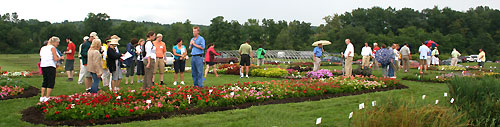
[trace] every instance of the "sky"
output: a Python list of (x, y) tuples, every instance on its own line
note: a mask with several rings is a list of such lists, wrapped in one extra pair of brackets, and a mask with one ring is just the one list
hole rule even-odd
[(227, 21), (236, 20), (242, 24), (249, 19), (268, 19), (292, 21), (297, 20), (311, 23), (314, 27), (325, 23), (323, 19), (325, 16), (349, 12), (357, 8), (370, 8), (376, 6), (384, 8), (390, 7), (398, 9), (405, 8), (411, 8), (419, 10), (436, 6), (440, 8), (448, 7), (454, 10), (463, 11), (480, 6), (488, 6), (494, 9), (500, 9), (500, 0), (242, 0), (142, 0), (38, 0), (7, 0), (1, 2), (0, 14), (16, 12), (20, 19), (37, 19), (41, 21), (62, 22), (65, 20), (72, 21), (83, 21), (88, 13), (106, 13), (113, 19), (156, 22), (163, 24), (169, 24), (177, 22), (183, 22), (188, 19), (194, 24), (209, 25), (211, 19), (217, 16), (223, 16)]

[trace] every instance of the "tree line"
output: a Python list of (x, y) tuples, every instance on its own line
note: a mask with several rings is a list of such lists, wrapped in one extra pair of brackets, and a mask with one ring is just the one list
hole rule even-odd
[[(329, 40), (333, 44), (325, 47), (326, 52), (342, 52), (345, 48), (344, 39), (350, 38), (358, 54), (366, 41), (372, 45), (373, 42), (387, 44), (398, 43), (396, 44), (410, 43), (412, 52), (416, 53), (421, 42), (428, 40), (432, 40), (438, 43), (440, 51), (447, 54), (454, 48), (465, 54), (477, 54), (480, 48), (485, 50), (489, 60), (500, 59), (500, 11), (486, 6), (480, 6), (464, 11), (457, 11), (447, 7), (440, 9), (436, 6), (419, 11), (409, 8), (396, 9), (389, 7), (384, 9), (379, 7), (365, 8), (360, 8), (341, 14), (328, 15), (323, 18), (326, 23), (319, 26), (313, 26), (309, 23), (302, 21), (289, 21), (269, 19), (250, 19), (241, 23), (235, 20), (227, 20), (222, 16), (218, 16), (212, 19), (209, 26), (200, 25), (200, 35), (204, 36), (207, 43), (216, 43), (216, 50), (236, 50), (243, 41), (249, 40), (253, 46), (263, 45), (265, 49), (284, 50), (312, 50), (312, 42), (319, 40)], [(163, 24), (151, 22), (142, 22), (113, 19), (105, 13), (89, 13), (83, 21), (54, 23), (32, 19), (18, 19), (17, 13), (6, 13), (1, 16), (0, 23), (0, 39), (0, 53), (38, 53), (43, 41), (52, 36), (57, 36), (61, 38), (72, 38), (77, 45), (81, 44), (84, 36), (95, 30), (101, 38), (115, 34), (123, 38), (120, 42), (124, 46), (132, 38), (144, 38), (145, 34), (151, 30), (164, 35), (164, 42), (171, 46), (177, 38), (182, 38), (186, 43), (192, 36), (192, 25), (189, 20), (167, 24)], [(62, 42), (58, 48), (63, 51), (67, 43)], [(122, 50), (126, 47), (121, 46)]]

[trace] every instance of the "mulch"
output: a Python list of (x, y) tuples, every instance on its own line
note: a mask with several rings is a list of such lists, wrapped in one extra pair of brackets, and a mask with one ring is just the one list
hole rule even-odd
[(168, 112), (160, 113), (154, 113), (141, 115), (131, 116), (127, 116), (107, 119), (87, 120), (62, 120), (58, 121), (50, 120), (45, 120), (44, 116), (41, 110), (38, 109), (34, 106), (29, 108), (22, 111), (22, 120), (34, 124), (42, 124), (52, 126), (68, 125), (71, 126), (88, 126), (108, 124), (117, 124), (130, 122), (135, 121), (143, 121), (154, 120), (163, 118), (167, 118), (180, 115), (191, 114), (203, 114), (209, 112), (213, 112), (230, 110), (237, 109), (243, 109), (248, 108), (252, 106), (275, 104), (296, 103), (298, 102), (313, 101), (338, 97), (356, 95), (375, 92), (386, 91), (397, 89), (405, 89), (409, 87), (402, 85), (397, 86), (385, 88), (365, 90), (350, 93), (328, 94), (319, 96), (305, 97), (298, 97), (290, 98), (275, 100), (269, 100), (261, 102), (254, 102), (231, 106), (223, 107), (211, 107), (197, 108), (179, 111)]
[(401, 79), (403, 80), (412, 81), (418, 82), (422, 82), (435, 83), (448, 83), (445, 81), (446, 82), (438, 81), (424, 80), (418, 80), (406, 78), (405, 77)]
[(0, 98), (0, 100), (5, 100), (19, 98), (27, 98), (35, 96), (39, 94), (40, 93), (40, 89), (39, 89), (35, 87), (31, 86), (27, 88), (23, 91), (23, 94), (12, 96), (7, 96), (3, 98)]

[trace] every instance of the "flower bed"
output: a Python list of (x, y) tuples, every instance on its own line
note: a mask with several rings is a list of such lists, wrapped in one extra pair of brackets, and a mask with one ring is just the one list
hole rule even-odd
[(254, 76), (263, 77), (272, 77), (277, 78), (287, 75), (289, 72), (287, 70), (279, 68), (265, 68), (261, 69), (252, 69), (250, 73), (250, 75)]
[(1, 76), (14, 77), (30, 77), (32, 76), (32, 72), (25, 71), (13, 72), (6, 71), (1, 73), (3, 75)]
[(28, 85), (25, 83), (21, 81), (14, 80), (6, 77), (0, 77), (0, 100), (4, 100), (16, 98), (25, 98), (35, 96), (38, 94), (39, 90), (39, 89)]
[(310, 78), (325, 78), (332, 77), (333, 75), (331, 71), (326, 69), (320, 69), (322, 70), (315, 71), (311, 71), (306, 73), (306, 76)]
[[(188, 112), (197, 109), (203, 109), (213, 107), (228, 107), (214, 111), (226, 110), (239, 105), (253, 103), (259, 103), (274, 100), (279, 100), (300, 97), (306, 97), (319, 96), (329, 94), (334, 94), (359, 93), (364, 90), (373, 91), (376, 89), (395, 88), (402, 88), (398, 80), (373, 77), (352, 77), (348, 78), (340, 77), (324, 79), (279, 80), (277, 81), (251, 82), (229, 84), (213, 87), (206, 87), (199, 89), (192, 86), (179, 86), (175, 87), (155, 86), (151, 89), (146, 91), (137, 91), (133, 90), (123, 91), (119, 91), (118, 93), (104, 92), (97, 94), (76, 94), (68, 96), (64, 95), (59, 96), (55, 99), (36, 105), (32, 110), (43, 112), (43, 115), (37, 115), (46, 120), (39, 120), (38, 122), (53, 125), (83, 125), (81, 124), (71, 124), (67, 122), (54, 122), (57, 121), (72, 120), (81, 122), (86, 120), (86, 125), (91, 125), (96, 120), (102, 120), (135, 116), (141, 116), (149, 114), (162, 113), (167, 113), (166, 116), (171, 116), (168, 113)], [(28, 118), (29, 113), (23, 111), (23, 121)], [(103, 121), (99, 124), (104, 124), (110, 122)], [(309, 99), (302, 99), (305, 101)]]
[(441, 65), (439, 66), (433, 66), (428, 69), (433, 70), (449, 71), (465, 71), (466, 69), (467, 68), (456, 66)]
[[(217, 70), (219, 74), (228, 74), (239, 75), (240, 73), (240, 65), (238, 64), (223, 64), (219, 66), (218, 65), (218, 70)], [(251, 66), (250, 64), (250, 70), (254, 68), (257, 68), (257, 66), (252, 64)]]

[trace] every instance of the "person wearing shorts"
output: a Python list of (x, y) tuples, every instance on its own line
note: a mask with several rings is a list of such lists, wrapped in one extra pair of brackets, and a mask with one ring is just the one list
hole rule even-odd
[(184, 81), (184, 74), (183, 74), (185, 70), (185, 64), (187, 56), (186, 48), (183, 44), (182, 46), (182, 39), (180, 38), (178, 38), (176, 42), (178, 43), (172, 48), (174, 49), (172, 49), (174, 56), (174, 72), (175, 70), (174, 76), (174, 80), (173, 85), (177, 85), (177, 76), (179, 72), (180, 74), (180, 78), (181, 82), (180, 83), (181, 85), (185, 85)]
[(119, 45), (118, 41), (120, 40), (118, 39), (111, 39), (111, 41), (108, 46), (109, 46), (107, 50), (107, 57), (106, 62), (108, 68), (111, 74), (111, 85), (112, 91), (116, 91), (120, 89), (119, 88), (120, 82), (123, 77), (122, 78), (122, 73), (119, 60), (121, 56), (118, 50), (117, 46)]
[(65, 70), (67, 74), (68, 78), (67, 82), (68, 81), (73, 81), (74, 59), (75, 50), (76, 48), (74, 44), (71, 40), (71, 38), (67, 38), (66, 41), (67, 42), (68, 42), (67, 50), (64, 52), (66, 55)]
[(427, 60), (429, 56), (428, 55), (431, 51), (425, 44), (423, 41), (422, 44), (419, 48), (419, 54), (420, 52), (419, 59), (420, 59), (419, 62), (420, 66), (419, 70), (420, 68), (420, 73), (424, 73), (421, 71), (425, 69), (425, 73), (426, 71), (428, 66), (427, 63), (428, 61)]
[(214, 73), (216, 77), (219, 77), (217, 73), (216, 67), (215, 64), (216, 64), (214, 60), (214, 57), (220, 55), (220, 54), (216, 52), (214, 48), (215, 44), (213, 43), (212, 43), (208, 45), (208, 48), (206, 54), (205, 61), (207, 65), (206, 69), (205, 70), (204, 77), (205, 79), (207, 75), (210, 67), (214, 68), (213, 69), (213, 73)]
[(162, 34), (158, 33), (156, 36), (156, 40), (153, 43), (156, 49), (155, 54), (156, 52), (156, 59), (154, 67), (153, 82), (154, 83), (155, 76), (156, 72), (159, 72), (160, 76), (160, 85), (164, 85), (163, 78), (164, 78), (165, 64), (165, 54), (167, 50), (166, 49), (165, 43), (162, 40), (163, 37)]
[(249, 40), (246, 40), (245, 43), (240, 46), (239, 52), (241, 56), (240, 65), (240, 78), (243, 78), (243, 73), (244, 67), (246, 70), (246, 78), (248, 78), (249, 68), (251, 64), (250, 59), (253, 58), (252, 48), (250, 44), (249, 46)]
[[(91, 44), (94, 39), (98, 38), (97, 33), (95, 32), (91, 32), (88, 39), (82, 44), (80, 55), (82, 56), (82, 62), (85, 67), (87, 66), (87, 59), (88, 55), (87, 54)], [(91, 87), (92, 79), (90, 72), (86, 69), (83, 75), (83, 77), (85, 77), (84, 83), (85, 85), (85, 89), (88, 93), (89, 92)]]

